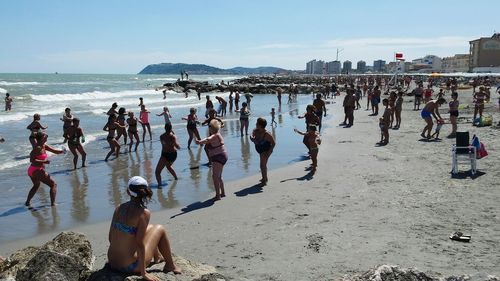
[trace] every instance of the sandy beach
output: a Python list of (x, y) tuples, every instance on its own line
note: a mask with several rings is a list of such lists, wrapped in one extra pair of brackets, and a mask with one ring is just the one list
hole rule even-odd
[[(364, 109), (355, 111), (355, 125), (348, 129), (337, 126), (343, 119), (342, 96), (326, 106), (332, 116), (322, 134), (323, 143), (320, 148), (318, 170), (314, 175), (306, 170), (311, 160), (306, 160), (270, 171), (268, 186), (261, 189), (257, 186), (259, 174), (226, 183), (227, 198), (212, 205), (211, 201), (194, 202), (190, 205), (153, 213), (152, 222), (163, 224), (168, 229), (174, 253), (192, 260), (215, 266), (222, 274), (234, 280), (336, 280), (347, 274), (358, 273), (380, 264), (391, 264), (449, 275), (469, 274), (473, 280), (485, 279), (487, 275), (500, 275), (500, 222), (498, 202), (500, 198), (498, 149), (500, 142), (498, 127), (472, 127), (470, 123), (459, 123), (459, 131), (467, 130), (478, 135), (485, 144), (490, 155), (478, 161), (479, 174), (472, 178), (465, 172), (451, 178), (451, 147), (455, 140), (444, 138), (450, 131), (450, 125), (445, 125), (441, 131), (442, 141), (421, 141), (419, 136), (424, 124), (419, 111), (413, 111), (412, 97), (405, 97), (402, 127), (398, 130), (390, 130), (390, 144), (382, 147), (374, 146), (380, 139), (377, 117), (370, 117)], [(106, 261), (108, 222), (72, 228), (86, 234), (92, 243), (96, 259), (95, 268), (101, 268)], [(17, 249), (30, 245), (39, 245), (52, 238), (56, 233), (46, 233), (30, 239), (4, 243), (0, 247), (0, 255), (7, 256)], [(453, 242), (448, 237), (454, 230), (473, 235), (470, 243)], [(500, 119), (495, 101), (487, 106), (492, 108), (494, 124)], [(470, 103), (470, 91), (460, 91), (461, 103)], [(442, 117), (448, 117), (446, 105), (441, 110)], [(461, 112), (462, 116), (471, 117), (470, 113)], [(461, 171), (467, 171), (468, 167), (462, 164)], [(296, 141), (300, 143), (302, 138), (297, 135)], [(360, 104), (367, 104), (364, 98)]]

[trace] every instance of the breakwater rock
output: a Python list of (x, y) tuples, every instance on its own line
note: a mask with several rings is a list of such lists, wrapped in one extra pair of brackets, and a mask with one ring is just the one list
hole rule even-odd
[[(18, 251), (13, 254), (4, 261), (0, 263), (0, 280), (16, 281), (39, 280), (43, 281), (47, 280), (70, 281), (100, 281), (135, 280), (142, 280), (140, 276), (129, 276), (115, 271), (106, 266), (102, 269), (93, 271), (92, 269), (94, 258), (90, 242), (84, 234), (73, 232), (62, 232), (53, 239), (40, 247), (28, 247)], [(193, 262), (181, 257), (174, 257), (174, 260), (184, 273), (180, 275), (162, 273), (163, 263), (152, 266), (147, 270), (161, 280), (194, 281), (223, 281), (227, 279), (223, 276), (216, 272), (214, 267)]]
[[(364, 273), (350, 276), (345, 276), (341, 281), (467, 281), (471, 280), (469, 276), (465, 275), (455, 276), (442, 277), (438, 276), (433, 276), (429, 274), (422, 272), (412, 268), (400, 268), (396, 266), (388, 265), (381, 265), (368, 271)], [(499, 279), (493, 276), (488, 276), (484, 281), (499, 281)]]
[(328, 78), (299, 76), (276, 76), (251, 76), (234, 80), (229, 83), (221, 81), (221, 83), (215, 84), (210, 84), (207, 82), (202, 82), (190, 80), (180, 80), (174, 83), (164, 83), (161, 87), (157, 87), (157, 90), (169, 90), (177, 92), (185, 92), (193, 91), (202, 93), (236, 91), (244, 93), (261, 94), (275, 94), (279, 92), (284, 93), (289, 93), (293, 87), (297, 94), (306, 94), (323, 92), (326, 89), (331, 89), (331, 82)]

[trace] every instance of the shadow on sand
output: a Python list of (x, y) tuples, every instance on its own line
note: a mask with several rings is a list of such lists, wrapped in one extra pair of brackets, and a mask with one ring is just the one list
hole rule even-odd
[(215, 204), (215, 200), (212, 198), (202, 202), (199, 201), (191, 204), (181, 209), (182, 212), (178, 214), (176, 214), (170, 217), (171, 219), (176, 217), (193, 211), (198, 210), (209, 207)]
[(485, 172), (477, 171), (476, 172), (474, 175), (469, 171), (464, 171), (460, 172), (460, 171), (456, 174), (451, 173), (451, 178), (454, 179), (465, 179), (469, 178), (473, 180), (474, 180), (479, 177), (486, 174)]
[(261, 193), (263, 192), (262, 185), (262, 184), (258, 183), (260, 184), (256, 184), (250, 187), (248, 187), (234, 193), (236, 196), (241, 197), (253, 194)]
[(316, 172), (310, 169), (312, 168), (308, 168), (309, 172), (305, 175), (301, 177), (292, 178), (286, 179), (280, 181), (281, 183), (293, 180), (302, 181), (308, 181), (312, 180), (315, 173)]

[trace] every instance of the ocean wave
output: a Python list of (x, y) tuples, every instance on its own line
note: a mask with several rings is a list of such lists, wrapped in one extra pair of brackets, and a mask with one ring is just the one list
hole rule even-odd
[(112, 92), (102, 91), (98, 91), (88, 92), (77, 94), (60, 94), (42, 95), (38, 95), (30, 94), (30, 96), (33, 100), (46, 102), (69, 101), (80, 100), (78, 101), (89, 100), (97, 100), (114, 99), (118, 99), (123, 97), (153, 95), (157, 95), (160, 93), (158, 91), (150, 90), (125, 90), (127, 91)]
[(19, 85), (40, 85), (40, 83), (38, 82), (12, 82), (4, 81), (0, 81), (0, 85), (6, 86)]
[(27, 165), (26, 166), (30, 163), (30, 159), (28, 158), (26, 159), (25, 159), (14, 161), (5, 161), (4, 163), (0, 164), (0, 170), (3, 170), (16, 167), (23, 165)]

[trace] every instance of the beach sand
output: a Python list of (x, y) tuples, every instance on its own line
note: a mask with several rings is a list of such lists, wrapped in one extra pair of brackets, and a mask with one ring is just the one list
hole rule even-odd
[[(454, 141), (444, 138), (450, 132), (450, 125), (445, 125), (441, 131), (442, 141), (436, 142), (419, 141), (424, 122), (417, 111), (413, 111), (412, 97), (405, 97), (402, 126), (400, 130), (391, 130), (390, 144), (382, 147), (374, 146), (380, 139), (377, 117), (368, 117), (368, 111), (361, 110), (355, 111), (355, 125), (348, 129), (336, 126), (343, 120), (341, 98), (326, 107), (334, 117), (328, 120), (330, 126), (323, 133), (317, 173), (313, 175), (306, 170), (311, 161), (305, 160), (270, 172), (268, 185), (261, 190), (256, 185), (261, 175), (257, 175), (226, 183), (226, 198), (212, 205), (207, 201), (154, 213), (151, 221), (167, 226), (174, 252), (189, 259), (215, 266), (224, 275), (235, 280), (336, 280), (346, 274), (358, 273), (380, 264), (390, 264), (449, 275), (470, 274), (473, 280), (484, 279), (488, 275), (500, 275), (500, 223), (498, 202), (500, 198), (498, 148), (500, 144), (498, 127), (475, 128), (469, 123), (459, 125), (459, 131), (467, 130), (477, 134), (486, 145), (490, 156), (478, 161), (479, 175), (473, 178), (464, 173), (455, 178), (451, 177), (451, 147)], [(106, 261), (108, 222), (78, 227), (72, 229), (87, 234), (92, 243), (96, 257), (95, 268), (101, 268)], [(31, 239), (1, 244), (0, 253), (5, 256), (26, 245), (39, 245), (52, 238), (55, 234), (43, 234)], [(462, 243), (450, 240), (448, 236), (457, 229), (472, 236), (471, 243)], [(440, 111), (447, 117), (445, 105)], [(495, 108), (494, 121), (499, 117)], [(464, 164), (461, 171), (469, 170)], [(297, 143), (303, 139), (297, 135)]]

